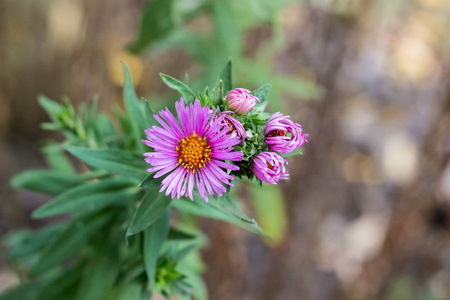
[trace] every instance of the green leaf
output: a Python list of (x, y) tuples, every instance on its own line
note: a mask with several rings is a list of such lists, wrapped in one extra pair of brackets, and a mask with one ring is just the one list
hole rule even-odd
[(1, 295), (0, 296), (0, 300), (34, 300), (37, 293), (39, 289), (39, 284), (34, 282), (29, 283), (21, 284), (8, 290)]
[(266, 84), (253, 92), (252, 95), (260, 99), (260, 104), (262, 104), (262, 102), (265, 102), (267, 98), (271, 88), (271, 86), (270, 84)]
[(283, 157), (288, 157), (296, 155), (302, 155), (304, 151), (303, 149), (305, 148), (302, 147), (300, 148), (299, 148), (289, 153), (284, 154), (284, 153), (280, 155)]
[(264, 185), (262, 188), (255, 183), (251, 188), (251, 194), (253, 198), (253, 203), (256, 215), (261, 227), (271, 238), (266, 240), (267, 243), (273, 246), (279, 245), (284, 241), (287, 231), (288, 223), (288, 218), (283, 195), (278, 186), (270, 185)]
[(222, 79), (223, 83), (223, 90), (224, 94), (227, 94), (232, 88), (232, 60), (230, 59), (225, 66), (220, 75), (220, 79)]
[(47, 170), (29, 170), (21, 173), (12, 179), (11, 184), (12, 188), (22, 188), (47, 194), (54, 195), (58, 194), (68, 189), (83, 183), (83, 180), (80, 176), (61, 171)]
[(214, 89), (213, 93), (212, 104), (215, 106), (220, 105), (224, 96), (223, 93), (224, 85), (222, 80), (220, 80)]
[[(138, 300), (142, 299), (141, 296), (141, 291), (142, 287), (141, 284), (135, 283), (131, 283), (127, 285), (125, 285), (119, 289), (116, 293), (114, 289), (111, 293), (111, 297), (106, 299), (127, 300)], [(117, 297), (113, 298), (113, 295)]]
[(184, 102), (186, 105), (192, 102), (194, 102), (195, 98), (195, 94), (193, 92), (187, 85), (180, 81), (162, 73), (160, 73), (160, 75), (163, 81), (166, 85), (172, 89), (176, 90), (183, 96)]
[(147, 120), (147, 126), (145, 127), (149, 128), (152, 126), (159, 126), (159, 124), (156, 120), (153, 115), (155, 114), (151, 108), (148, 101), (149, 100), (143, 99), (145, 115)]
[(167, 209), (155, 222), (144, 231), (144, 237), (143, 252), (145, 267), (148, 279), (150, 283), (150, 288), (153, 289), (155, 288), (155, 282), (156, 268), (160, 250), (167, 236), (168, 231), (169, 227), (170, 215), (170, 209)]
[(58, 121), (60, 116), (64, 109), (62, 105), (54, 101), (43, 95), (38, 96), (38, 101), (40, 105), (47, 113), (51, 120), (56, 121)]
[(106, 206), (121, 204), (122, 206), (132, 202), (138, 196), (138, 190), (136, 187), (136, 181), (128, 178), (110, 178), (95, 182), (89, 182), (69, 190), (61, 194), (49, 202), (48, 202), (33, 212), (33, 218), (42, 218), (61, 214), (87, 210), (92, 210), (102, 208)]
[(81, 263), (77, 263), (56, 276), (52, 276), (52, 278), (46, 282), (40, 290), (35, 300), (53, 300), (68, 299), (69, 295), (74, 295), (77, 288), (77, 285), (81, 277), (83, 266)]
[(172, 0), (153, 0), (148, 3), (142, 15), (140, 31), (138, 39), (127, 47), (130, 52), (134, 53), (138, 53), (145, 49), (149, 45), (158, 39), (164, 36), (174, 28), (174, 24), (172, 14)]
[(208, 299), (208, 291), (204, 281), (200, 275), (195, 274), (192, 272), (187, 274), (188, 276), (188, 282), (193, 288), (195, 292), (196, 298), (196, 299), (200, 300), (204, 300)]
[(5, 239), (5, 244), (9, 247), (8, 257), (13, 260), (24, 260), (25, 257), (32, 255), (37, 254), (46, 246), (50, 243), (67, 227), (67, 223), (58, 223), (54, 225), (50, 225), (39, 230), (25, 230), (15, 231), (7, 235)]
[(128, 68), (126, 64), (122, 61), (122, 66), (124, 70), (125, 79), (123, 97), (124, 95), (125, 107), (127, 112), (128, 118), (130, 121), (134, 138), (136, 145), (136, 150), (142, 152), (145, 150), (144, 144), (140, 142), (145, 136), (144, 132), (146, 121), (143, 109), (142, 104), (137, 97), (134, 89), (130, 73)]
[(272, 114), (264, 112), (256, 111), (252, 111), (252, 113), (250, 116), (251, 119), (255, 125), (264, 125), (266, 124), (268, 119), (270, 118)]
[(73, 174), (76, 173), (75, 169), (65, 153), (65, 149), (61, 145), (55, 144), (50, 144), (42, 148), (42, 152), (44, 153), (45, 157), (47, 163), (51, 169), (56, 171), (60, 171)]
[(161, 181), (163, 181), (159, 178), (153, 178), (153, 177), (155, 173), (149, 173), (139, 185), (140, 188), (149, 189), (158, 187), (161, 185)]
[(258, 234), (263, 234), (261, 228), (257, 225), (256, 221), (246, 216), (235, 206), (233, 202), (228, 196), (224, 197), (223, 205), (219, 206), (211, 203), (207, 203), (201, 198), (195, 195), (194, 201), (184, 198), (173, 201), (173, 206), (181, 211), (195, 215), (218, 219), (234, 224), (250, 232)]
[(190, 241), (197, 238), (196, 236), (189, 233), (187, 233), (175, 227), (170, 227), (167, 237), (167, 240), (170, 241)]
[(106, 149), (102, 150), (71, 146), (67, 150), (72, 154), (87, 164), (93, 167), (114, 173), (139, 179), (144, 178), (147, 174), (146, 169), (148, 166), (145, 162), (144, 157), (133, 152), (114, 149)]
[(95, 124), (96, 132), (101, 140), (104, 142), (102, 143), (117, 145), (118, 135), (115, 128), (110, 119), (107, 115), (103, 114), (100, 113), (95, 120)]
[[(113, 286), (120, 266), (117, 261), (117, 252), (112, 249), (98, 249), (100, 247), (96, 247), (99, 254), (89, 263), (91, 264), (85, 267), (82, 281), (78, 289), (77, 299), (82, 300), (88, 299), (91, 300), (100, 300), (107, 299), (105, 296)], [(114, 244), (106, 242), (103, 248), (113, 248)]]
[(252, 117), (256, 117), (256, 119), (260, 119), (259, 114), (263, 113), (268, 104), (268, 101), (265, 101), (261, 103), (257, 103), (254, 107), (252, 111), (251, 110)]
[(157, 189), (151, 189), (147, 191), (142, 200), (134, 215), (130, 224), (127, 231), (127, 236), (133, 235), (145, 229), (158, 219), (164, 212), (171, 202), (171, 198), (166, 196), (158, 191), (159, 185)]
[(95, 213), (97, 214), (89, 214), (72, 222), (44, 252), (38, 261), (33, 267), (30, 272), (30, 276), (34, 277), (43, 274), (53, 267), (63, 262), (85, 245), (94, 234), (99, 232), (111, 219), (112, 215), (108, 214), (109, 215)]
[(196, 248), (198, 247), (197, 243), (192, 244), (192, 243), (185, 246), (177, 251), (175, 260), (178, 261), (182, 260), (184, 258), (189, 254)]

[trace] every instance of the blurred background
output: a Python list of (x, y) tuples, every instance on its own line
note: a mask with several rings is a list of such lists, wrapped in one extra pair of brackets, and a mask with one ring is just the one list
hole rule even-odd
[[(138, 94), (149, 99), (156, 110), (171, 104), (178, 96), (164, 86), (159, 77), (160, 71), (181, 80), (187, 72), (194, 90), (215, 85), (219, 73), (229, 57), (233, 58), (234, 86), (254, 89), (266, 83), (272, 83), (268, 110), (287, 112), (311, 135), (302, 155), (291, 158), (289, 164), (291, 179), (275, 188), (258, 189), (248, 183), (239, 189), (247, 210), (273, 238), (267, 241), (231, 225), (213, 220), (202, 220), (202, 226), (211, 240), (202, 253), (207, 266), (205, 277), (211, 299), (300, 299), (304, 300), (347, 299), (450, 299), (450, 30), (450, 0), (319, 0), (299, 1), (277, 0), (141, 0), (119, 1), (80, 0), (0, 0), (0, 238), (13, 230), (28, 227), (37, 228), (50, 221), (31, 220), (29, 213), (48, 199), (38, 194), (11, 190), (8, 182), (18, 171), (30, 168), (45, 168), (46, 162), (40, 151), (48, 140), (63, 138), (40, 128), (39, 124), (48, 119), (35, 100), (40, 93), (58, 101), (67, 95), (76, 105), (98, 95), (101, 109), (111, 113), (112, 105), (122, 103), (122, 60), (130, 66)], [(17, 279), (6, 261), (4, 247), (0, 249), (0, 291), (16, 283)]]

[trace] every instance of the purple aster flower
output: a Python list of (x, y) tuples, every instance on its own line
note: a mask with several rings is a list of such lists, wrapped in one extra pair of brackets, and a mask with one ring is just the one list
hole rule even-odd
[(237, 136), (241, 138), (242, 140), (242, 144), (244, 144), (245, 140), (246, 137), (247, 139), (247, 133), (242, 124), (236, 119), (226, 114), (231, 112), (225, 111), (227, 112), (223, 112), (220, 114), (225, 116), (222, 122), (223, 126), (228, 126), (229, 129), (227, 133), (233, 137)]
[(243, 153), (239, 151), (233, 152), (234, 146), (240, 143), (240, 137), (227, 135), (229, 128), (222, 125), (225, 115), (215, 117), (216, 113), (208, 107), (201, 107), (200, 102), (197, 98), (194, 103), (185, 106), (182, 99), (175, 104), (179, 121), (179, 123), (167, 108), (154, 115), (155, 119), (159, 122), (162, 127), (154, 126), (146, 130), (147, 140), (142, 140), (143, 143), (153, 148), (154, 152), (143, 153), (148, 157), (144, 160), (152, 166), (146, 171), (155, 172), (154, 179), (168, 174), (162, 182), (160, 192), (165, 191), (166, 196), (171, 195), (172, 199), (188, 195), (193, 201), (193, 190), (196, 183), (200, 196), (208, 201), (207, 191), (210, 195), (216, 194), (221, 195), (227, 191), (224, 184), (234, 186), (231, 182), (234, 178), (227, 173), (225, 169), (234, 170), (239, 170), (238, 166), (224, 161), (241, 161)]
[(262, 181), (272, 184), (276, 184), (280, 180), (284, 180), (288, 179), (289, 173), (284, 167), (289, 163), (278, 154), (273, 152), (260, 152), (253, 160), (253, 171), (257, 178)]
[(228, 108), (234, 111), (239, 114), (244, 114), (252, 110), (256, 103), (260, 101), (257, 97), (253, 96), (249, 90), (241, 88), (237, 88), (230, 91), (226, 97)]
[(302, 133), (302, 129), (300, 124), (294, 123), (290, 120), (290, 116), (285, 116), (279, 112), (272, 115), (268, 120), (266, 124), (265, 129), (266, 142), (269, 146), (271, 150), (283, 153), (289, 153), (295, 150), (304, 145), (305, 142), (309, 142), (305, 139), (310, 135)]

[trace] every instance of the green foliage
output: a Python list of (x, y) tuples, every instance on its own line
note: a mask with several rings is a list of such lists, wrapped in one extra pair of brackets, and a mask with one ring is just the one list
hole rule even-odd
[(130, 73), (125, 63), (122, 62), (123, 70), (124, 68), (125, 79), (123, 95), (128, 119), (131, 125), (135, 143), (135, 147), (137, 151), (142, 152), (144, 151), (144, 145), (139, 142), (143, 137), (144, 130), (146, 127), (146, 121), (145, 114), (143, 109), (143, 105), (138, 99), (134, 89)]
[[(214, 86), (217, 74), (223, 79), (225, 95), (231, 88), (231, 78), (233, 74), (233, 87), (256, 87), (262, 82), (272, 82), (272, 91), (270, 109), (274, 111), (283, 111), (283, 97), (288, 96), (303, 99), (316, 99), (323, 94), (322, 88), (310, 80), (294, 75), (276, 73), (276, 55), (284, 49), (283, 38), (281, 30), (280, 15), (290, 1), (284, 0), (279, 1), (267, 0), (258, 1), (252, 0), (248, 1), (232, 0), (223, 1), (203, 0), (195, 1), (188, 5), (181, 1), (167, 1), (161, 0), (149, 2), (148, 7), (153, 3), (157, 5), (163, 5), (162, 11), (166, 13), (166, 21), (175, 20), (170, 27), (166, 26), (165, 34), (157, 34), (161, 31), (159, 26), (144, 26), (149, 19), (155, 22), (162, 16), (158, 16), (155, 10), (145, 10), (141, 24), (147, 31), (141, 29), (138, 39), (140, 47), (130, 49), (133, 54), (141, 53), (146, 49), (154, 53), (176, 48), (182, 48), (203, 67), (204, 71), (196, 80), (192, 81), (191, 86), (198, 88), (206, 85)], [(271, 27), (272, 35), (263, 41), (250, 57), (245, 51), (245, 42), (248, 31), (257, 28), (262, 25)], [(205, 33), (202, 28), (188, 27), (184, 26), (196, 18), (205, 16), (211, 20), (212, 32)], [(235, 64), (237, 72), (231, 74), (231, 56)], [(222, 69), (225, 61), (229, 62), (226, 68)]]
[(232, 60), (230, 59), (225, 66), (220, 75), (220, 78), (223, 82), (223, 89), (224, 93), (228, 93), (231, 89), (232, 91)]
[(184, 199), (174, 200), (172, 206), (186, 213), (194, 215), (217, 219), (232, 223), (248, 231), (258, 234), (262, 234), (262, 230), (257, 225), (256, 221), (246, 216), (236, 207), (236, 203), (227, 196), (226, 196), (222, 204), (218, 205), (210, 203), (206, 203), (197, 195), (193, 201), (187, 201)]
[(71, 146), (66, 149), (73, 155), (90, 166), (95, 168), (105, 170), (115, 174), (132, 177), (137, 179), (141, 179), (147, 174), (145, 170), (147, 166), (141, 155), (128, 151), (116, 149), (91, 149), (84, 147), (79, 147)]
[[(287, 211), (285, 206), (282, 192), (276, 186), (270, 185), (265, 185), (261, 187), (256, 184), (251, 184), (251, 195), (253, 199), (253, 204), (256, 216), (259, 221), (262, 228), (271, 238), (266, 240), (269, 245), (276, 246), (281, 244), (284, 240), (287, 230)], [(266, 212), (270, 211), (270, 213)]]
[(68, 189), (75, 186), (79, 185), (84, 182), (80, 176), (75, 175), (65, 172), (53, 170), (30, 170), (22, 173), (15, 177), (11, 182), (11, 186), (14, 188), (22, 188), (43, 193), (45, 194), (56, 195), (63, 192)]
[(149, 44), (160, 38), (164, 37), (174, 26), (172, 11), (173, 0), (155, 0), (153, 1), (149, 1), (143, 13), (143, 14), (139, 36), (137, 40), (127, 47), (130, 51), (135, 53), (141, 51)]
[(164, 83), (171, 88), (178, 91), (182, 96), (186, 105), (195, 100), (195, 95), (192, 91), (186, 84), (171, 77), (167, 75), (161, 73), (160, 75)]
[(33, 213), (33, 218), (42, 218), (61, 214), (86, 210), (95, 210), (104, 207), (114, 205), (121, 205), (125, 206), (130, 202), (134, 202), (139, 193), (138, 189), (136, 187), (136, 181), (128, 178), (110, 178), (101, 181), (93, 182), (88, 182), (63, 192), (52, 200), (42, 206)]
[[(144, 129), (157, 124), (148, 101), (137, 98), (127, 66), (123, 64), (125, 75), (124, 97), (125, 109), (115, 108), (115, 114), (118, 122), (114, 122), (107, 116), (97, 112), (97, 100), (75, 109), (66, 98), (61, 104), (42, 96), (38, 99), (52, 121), (42, 127), (64, 133), (65, 140), (60, 144), (53, 142), (43, 149), (51, 168), (47, 170), (30, 170), (17, 175), (11, 182), (12, 187), (48, 194), (54, 197), (35, 211), (32, 216), (37, 219), (66, 214), (66, 220), (34, 231), (24, 230), (9, 235), (5, 241), (8, 249), (8, 258), (23, 276), (23, 283), (0, 296), (0, 300), (11, 299), (37, 300), (76, 299), (90, 300), (101, 299), (149, 299), (151, 294), (160, 294), (167, 298), (175, 296), (179, 299), (207, 299), (206, 289), (201, 277), (204, 268), (199, 257), (199, 249), (205, 243), (199, 232), (185, 231), (170, 225), (172, 210), (178, 210), (182, 215), (204, 216), (229, 222), (253, 233), (263, 234), (256, 222), (241, 211), (238, 202), (227, 195), (216, 199), (216, 203), (206, 203), (195, 192), (195, 202), (185, 198), (173, 200), (159, 191), (163, 177), (156, 179), (145, 170), (149, 167), (142, 154), (146, 150), (140, 140), (145, 137)], [(224, 69), (223, 75), (212, 92), (207, 89), (197, 96), (203, 101), (222, 107), (226, 91), (231, 88), (231, 61)], [(161, 75), (164, 82), (181, 93), (188, 103), (196, 97), (187, 84), (165, 75)], [(85, 164), (84, 172), (79, 174), (67, 154)], [(267, 97), (268, 90), (267, 86), (256, 91), (261, 98)]]
[(150, 284), (150, 288), (153, 289), (155, 288), (155, 276), (157, 271), (156, 267), (159, 254), (161, 248), (167, 236), (169, 228), (170, 215), (170, 211), (166, 209), (166, 212), (162, 214), (163, 215), (144, 231), (143, 249), (145, 268), (148, 279)]
[(223, 80), (219, 80), (219, 81), (215, 88), (214, 88), (212, 101), (212, 105), (214, 106), (218, 106), (223, 101), (224, 97), (224, 84)]
[(158, 187), (148, 190), (142, 199), (140, 204), (135, 213), (131, 221), (127, 231), (127, 236), (133, 235), (140, 232), (145, 229), (158, 219), (164, 212), (169, 205), (171, 201), (170, 197), (165, 196), (164, 194), (159, 192), (159, 185)]

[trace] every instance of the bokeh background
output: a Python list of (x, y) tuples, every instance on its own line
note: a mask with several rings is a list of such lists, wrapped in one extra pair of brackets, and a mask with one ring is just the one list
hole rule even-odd
[[(111, 113), (112, 105), (122, 103), (122, 72), (119, 61), (125, 61), (130, 66), (138, 94), (149, 99), (156, 110), (172, 102), (178, 97), (160, 82), (159, 71), (180, 79), (188, 72), (193, 87), (213, 86), (221, 69), (229, 57), (233, 58), (234, 86), (254, 89), (266, 83), (274, 85), (269, 96), (269, 111), (287, 111), (310, 135), (304, 154), (290, 159), (291, 180), (280, 184), (279, 189), (269, 188), (261, 190), (246, 183), (239, 191), (246, 205), (246, 209), (273, 238), (266, 241), (231, 225), (211, 220), (202, 220), (202, 226), (211, 240), (202, 253), (207, 266), (205, 277), (211, 299), (301, 299), (308, 300), (345, 299), (434, 300), (450, 298), (450, 2), (446, 0), (321, 0), (299, 1), (275, 0), (176, 0), (158, 1), (40, 0), (0, 0), (0, 238), (18, 228), (42, 226), (46, 221), (30, 219), (30, 212), (48, 199), (38, 194), (12, 190), (7, 182), (19, 171), (30, 168), (45, 168), (46, 162), (40, 151), (47, 141), (62, 137), (38, 127), (47, 117), (35, 100), (40, 93), (57, 100), (67, 95), (75, 104), (85, 102), (98, 95), (101, 109)], [(0, 249), (0, 291), (16, 283), (17, 279), (5, 259), (5, 248)]]

